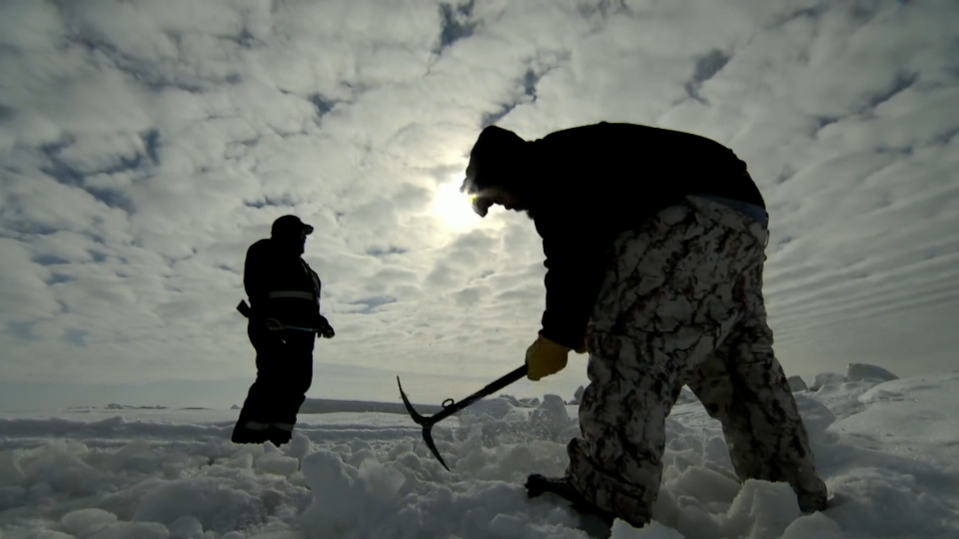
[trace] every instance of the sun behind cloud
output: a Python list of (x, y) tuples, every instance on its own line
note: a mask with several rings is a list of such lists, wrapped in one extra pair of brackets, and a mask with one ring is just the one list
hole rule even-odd
[(434, 193), (434, 197), (431, 211), (444, 225), (449, 230), (455, 232), (462, 232), (478, 226), (482, 219), (472, 210), (468, 194), (460, 192), (460, 179), (453, 179), (439, 185)]

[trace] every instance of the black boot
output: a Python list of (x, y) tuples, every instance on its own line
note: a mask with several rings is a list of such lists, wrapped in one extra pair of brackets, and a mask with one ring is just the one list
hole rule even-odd
[(236, 444), (260, 444), (264, 443), (270, 439), (269, 436), (268, 431), (264, 429), (252, 429), (246, 428), (238, 423), (235, 427), (232, 434), (231, 441)]
[(269, 440), (276, 446), (279, 447), (291, 441), (292, 437), (292, 433), (291, 431), (276, 427), (271, 425), (268, 431)]
[(591, 515), (599, 519), (607, 526), (611, 528), (616, 516), (596, 506), (580, 494), (569, 482), (567, 478), (548, 478), (539, 474), (529, 475), (525, 486), (530, 499), (546, 493), (553, 493), (570, 502), (573, 509), (583, 515)]

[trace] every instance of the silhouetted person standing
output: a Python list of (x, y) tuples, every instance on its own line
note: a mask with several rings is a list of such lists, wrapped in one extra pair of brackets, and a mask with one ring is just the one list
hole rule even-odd
[(292, 214), (277, 219), (273, 224), (270, 238), (257, 241), (247, 251), (244, 272), (244, 284), (251, 308), (244, 313), (248, 318), (248, 336), (256, 352), (257, 377), (249, 392), (233, 432), (233, 443), (261, 443), (270, 441), (278, 446), (290, 440), (299, 409), (312, 382), (314, 345), (317, 336), (332, 338), (335, 332), (320, 311), (321, 282), (317, 274), (301, 257), (304, 252), (306, 239), (315, 229)]

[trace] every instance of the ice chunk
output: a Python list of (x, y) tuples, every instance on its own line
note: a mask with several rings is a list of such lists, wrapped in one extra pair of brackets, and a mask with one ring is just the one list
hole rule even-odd
[(21, 453), (18, 451), (4, 451), (0, 453), (0, 487), (7, 486), (15, 486), (19, 485), (23, 482), (25, 475), (19, 463)]
[[(54, 530), (40, 530), (34, 534), (29, 536), (30, 539), (77, 539), (72, 535)], [(0, 532), (0, 539), (3, 537), (2, 532)]]
[(520, 407), (520, 401), (515, 397), (511, 395), (507, 394), (502, 394), (498, 396), (497, 395), (496, 399), (504, 400), (512, 407)]
[(675, 529), (665, 526), (658, 522), (654, 521), (647, 525), (641, 528), (634, 528), (624, 521), (618, 519), (614, 522), (610, 539), (687, 539), (684, 535)]
[(740, 483), (716, 471), (700, 466), (691, 466), (684, 471), (674, 480), (670, 482), (669, 487), (674, 494), (684, 494), (695, 496), (703, 502), (721, 502), (727, 504), (731, 504), (739, 492), (741, 487)]
[(200, 521), (204, 529), (222, 533), (238, 528), (242, 524), (264, 522), (266, 518), (264, 505), (258, 498), (215, 477), (198, 477), (167, 482), (149, 491), (142, 499), (135, 512), (135, 520), (171, 524), (183, 516), (194, 516)]
[(112, 470), (137, 471), (144, 473), (148, 473), (157, 470), (161, 468), (161, 462), (159, 457), (152, 448), (149, 442), (142, 440), (134, 440), (115, 453), (107, 462), (107, 467)]
[(509, 399), (501, 397), (480, 400), (474, 403), (460, 412), (461, 417), (480, 416), (485, 415), (495, 420), (502, 420), (514, 410), (519, 404), (515, 399)]
[(31, 459), (24, 458), (21, 464), (23, 472), (32, 483), (47, 483), (54, 491), (77, 495), (91, 495), (99, 492), (104, 488), (103, 474), (80, 458), (85, 455), (88, 450), (84, 445), (57, 440), (44, 447), (36, 449), (36, 455)]
[(844, 535), (841, 530), (838, 524), (823, 513), (818, 512), (812, 514), (803, 516), (791, 523), (784, 532), (781, 539), (807, 539), (811, 538), (820, 539), (844, 539)]
[(326, 450), (320, 450), (308, 456), (303, 463), (303, 469), (305, 480), (313, 493), (313, 502), (302, 516), (304, 523), (312, 523), (316, 525), (315, 534), (311, 530), (312, 526), (304, 525), (308, 537), (315, 538), (323, 537), (323, 532), (333, 536), (337, 536), (354, 527), (358, 518), (357, 511), (358, 505), (362, 503), (361, 494), (354, 486), (357, 480), (350, 471), (357, 471), (346, 465), (337, 454)]
[(292, 438), (287, 448), (287, 452), (288, 456), (296, 458), (300, 462), (310, 453), (312, 444), (309, 438), (304, 434), (298, 431), (294, 431)]
[(558, 395), (545, 395), (543, 401), (540, 406), (531, 412), (528, 421), (529, 432), (539, 437), (552, 440), (565, 436), (567, 430), (574, 424), (567, 411), (565, 403)]
[(867, 380), (875, 380), (890, 381), (900, 379), (896, 375), (885, 369), (874, 365), (858, 363), (850, 363), (847, 368), (846, 379), (850, 381)]
[(747, 539), (773, 538), (780, 537), (789, 524), (801, 515), (796, 496), (788, 483), (774, 483), (756, 480), (747, 480), (726, 516), (723, 527), (725, 535)]
[(254, 462), (254, 456), (250, 453), (245, 453), (230, 459), (223, 464), (224, 466), (235, 469), (246, 470), (252, 469)]
[(61, 517), (60, 524), (64, 531), (75, 536), (80, 537), (89, 536), (103, 528), (118, 521), (118, 517), (114, 514), (99, 508), (87, 508), (70, 512)]
[(191, 515), (187, 515), (176, 519), (169, 527), (170, 539), (204, 539), (203, 527), (199, 519)]
[(808, 386), (802, 378), (801, 376), (795, 375), (788, 378), (788, 383), (791, 390), (793, 392), (805, 391), (808, 390)]
[(366, 483), (368, 491), (376, 492), (378, 497), (393, 497), (402, 487), (406, 481), (404, 475), (394, 468), (386, 466), (378, 462), (374, 459), (370, 459), (363, 462), (358, 469), (358, 477)]
[(90, 537), (89, 539), (169, 539), (169, 533), (167, 529), (164, 525), (153, 522), (136, 522), (132, 523), (124, 522), (109, 525)]
[(842, 501), (829, 509), (829, 515), (844, 529), (858, 530), (857, 537), (944, 537), (951, 536), (944, 533), (943, 524), (955, 521), (956, 515), (954, 508), (938, 496), (936, 490), (947, 491), (950, 485), (940, 478), (938, 482), (927, 482), (924, 489), (914, 475), (885, 467), (878, 469), (862, 468), (834, 479), (830, 486)]
[(677, 531), (687, 537), (696, 538), (718, 538), (723, 536), (721, 523), (717, 515), (710, 512), (706, 506), (700, 504), (694, 498), (690, 498), (691, 503), (686, 503), (680, 510), (675, 527)]
[(268, 453), (256, 460), (256, 469), (260, 472), (288, 477), (298, 471), (300, 463), (298, 459), (280, 454), (274, 453)]
[(814, 445), (830, 441), (835, 438), (826, 429), (836, 421), (836, 415), (825, 405), (820, 401), (804, 393), (794, 395), (799, 410), (807, 431), (810, 440)]
[(813, 384), (809, 389), (811, 391), (817, 391), (824, 386), (828, 384), (840, 384), (846, 381), (845, 377), (841, 374), (837, 373), (821, 373), (815, 376)]

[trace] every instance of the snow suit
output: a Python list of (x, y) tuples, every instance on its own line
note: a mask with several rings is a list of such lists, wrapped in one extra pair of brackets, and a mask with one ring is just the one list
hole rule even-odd
[(823, 509), (827, 490), (816, 471), (806, 432), (784, 374), (774, 354), (763, 301), (762, 276), (768, 230), (765, 203), (746, 166), (730, 149), (698, 135), (644, 126), (603, 122), (559, 131), (529, 143), (500, 128), (486, 128), (473, 148), (466, 183), (472, 193), (495, 185), (507, 188), (530, 216), (544, 243), (546, 303), (540, 336), (572, 350), (589, 347), (588, 378), (579, 413), (581, 436), (569, 442), (570, 463), (564, 480), (589, 503), (638, 527), (646, 523), (660, 487), (666, 419), (684, 384), (690, 385), (711, 415), (721, 421), (738, 476), (791, 483), (804, 510)]
[(794, 489), (804, 511), (824, 508), (827, 488), (817, 474), (806, 431), (784, 373), (773, 352), (773, 335), (767, 324), (762, 291), (767, 225), (754, 206), (752, 216), (732, 208), (750, 209), (727, 200), (691, 196), (682, 203), (661, 211), (636, 230), (622, 233), (614, 244), (615, 256), (608, 266), (586, 331), (586, 342), (590, 352), (587, 371), (590, 384), (584, 391), (579, 411), (582, 437), (570, 441), (568, 477), (573, 487), (592, 503), (637, 527), (647, 523), (661, 484), (666, 419), (684, 384), (688, 384), (711, 416), (721, 421), (734, 467), (739, 477), (788, 482)]
[(244, 271), (244, 285), (251, 304), (253, 314), (249, 319), (247, 331), (251, 343), (256, 351), (257, 378), (250, 388), (232, 435), (232, 441), (236, 443), (262, 443), (269, 440), (278, 445), (290, 441), (298, 412), (312, 383), (314, 348), (317, 334), (293, 330), (270, 331), (263, 321), (268, 318), (274, 318), (286, 325), (306, 327), (322, 327), (326, 320), (320, 313), (321, 282), (318, 276), (301, 257), (284, 254), (271, 240), (263, 239), (252, 245), (247, 253)]

